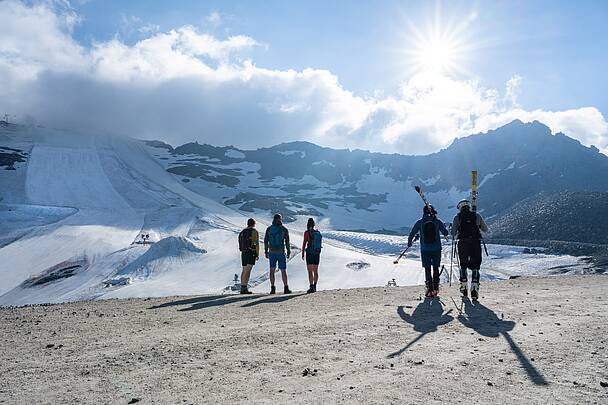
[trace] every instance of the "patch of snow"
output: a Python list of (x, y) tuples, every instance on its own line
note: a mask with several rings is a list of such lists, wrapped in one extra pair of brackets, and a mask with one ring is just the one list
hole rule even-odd
[(495, 173), (488, 174), (484, 176), (483, 180), (481, 182), (478, 187), (481, 188), (486, 182), (492, 178), (493, 178), (499, 174), (499, 172), (495, 172)]
[(289, 156), (297, 154), (299, 154), (302, 159), (306, 157), (306, 152), (304, 151), (292, 150), (289, 150), (285, 151), (278, 151), (278, 153), (285, 156)]
[(426, 186), (431, 186), (437, 183), (437, 181), (439, 181), (441, 177), (440, 175), (439, 175), (434, 176), (434, 177), (426, 179), (420, 179), (421, 182)]
[(225, 152), (225, 156), (229, 158), (238, 159), (243, 159), (247, 156), (241, 152), (233, 149), (230, 149)]
[(336, 166), (334, 163), (324, 160), (319, 160), (321, 161), (316, 161), (312, 163), (313, 166), (320, 165), (325, 165), (333, 167), (337, 167)]

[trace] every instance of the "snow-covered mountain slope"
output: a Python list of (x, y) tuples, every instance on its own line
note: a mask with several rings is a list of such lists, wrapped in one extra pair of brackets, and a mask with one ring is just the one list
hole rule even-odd
[(420, 199), (413, 189), (414, 184), (421, 185), (443, 219), (451, 222), (458, 200), (470, 195), (470, 170), (478, 170), (480, 211), (489, 219), (504, 212), (518, 202), (539, 192), (586, 191), (608, 191), (608, 176), (596, 176), (595, 173), (608, 173), (608, 158), (593, 147), (588, 148), (563, 134), (552, 135), (549, 128), (538, 122), (527, 124), (515, 121), (496, 130), (459, 139), (442, 151), (426, 156), (389, 155), (358, 150), (335, 150), (303, 142), (294, 142), (256, 150), (240, 150), (234, 147), (219, 147), (191, 143), (176, 147), (157, 141), (146, 142), (148, 149), (164, 167), (190, 189), (243, 212), (268, 215), (275, 211), (282, 212), (288, 221), (296, 220), (299, 225), (310, 215), (325, 218), (324, 227), (343, 230), (390, 231), (404, 232), (420, 217)]
[[(224, 290), (235, 273), (240, 273), (240, 259), (237, 247), (237, 234), (246, 222), (246, 216), (216, 201), (188, 189), (154, 160), (140, 142), (122, 137), (93, 137), (42, 128), (29, 129), (13, 127), (1, 130), (3, 148), (19, 149), (23, 160), (14, 164), (14, 170), (1, 169), (2, 195), (0, 214), (2, 218), (0, 258), (0, 304), (18, 304), (100, 298), (215, 292)], [(324, 281), (321, 288), (385, 285), (388, 279), (396, 278), (399, 284), (417, 284), (422, 281), (417, 262), (406, 259), (398, 269), (393, 266), (390, 258), (357, 251), (328, 239), (323, 250)], [(290, 285), (296, 289), (305, 289), (308, 283), (305, 265), (298, 256), (289, 263)], [(253, 290), (268, 290), (267, 264), (263, 259), (255, 268), (251, 278), (258, 284)], [(290, 226), (293, 244), (301, 244), (301, 229)], [(359, 273), (346, 265), (352, 262), (368, 263), (366, 271)], [(266, 225), (264, 217), (258, 217), (258, 228), (263, 231)], [(150, 234), (150, 240), (142, 244), (141, 234)], [(296, 256), (300, 251), (294, 246)]]

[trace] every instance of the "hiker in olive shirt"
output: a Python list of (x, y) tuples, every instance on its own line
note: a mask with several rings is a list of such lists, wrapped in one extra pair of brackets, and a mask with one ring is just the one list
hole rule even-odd
[(275, 271), (277, 264), (280, 270), (284, 287), (284, 294), (292, 293), (289, 289), (286, 269), (287, 267), (287, 258), (289, 258), (291, 253), (290, 248), (289, 233), (282, 223), (282, 218), (280, 214), (275, 214), (272, 225), (266, 229), (264, 240), (265, 257), (269, 259), (270, 269), (269, 273), (270, 277), (271, 289), (270, 294), (276, 294), (275, 281)]
[(242, 266), (240, 294), (252, 294), (248, 289), (248, 283), (253, 265), (255, 264), (259, 257), (259, 236), (258, 232), (255, 228), (255, 219), (249, 218), (247, 222), (247, 228), (243, 229), (239, 235), (239, 249), (241, 252)]

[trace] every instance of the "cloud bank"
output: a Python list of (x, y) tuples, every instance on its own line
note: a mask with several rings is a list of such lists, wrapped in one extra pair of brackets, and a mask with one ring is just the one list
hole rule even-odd
[(45, 125), (93, 132), (123, 134), (139, 138), (162, 139), (176, 144), (195, 140), (215, 144), (230, 144), (251, 148), (295, 140), (306, 140), (328, 146), (371, 149), (377, 151), (419, 154), (433, 152), (448, 145), (454, 138), (495, 128), (518, 118), (525, 122), (536, 120), (546, 123), (554, 132), (563, 132), (587, 145), (594, 144), (604, 152), (608, 151), (608, 123), (596, 108), (588, 107), (563, 111), (524, 110), (517, 104), (517, 96), (522, 90), (522, 78), (516, 75), (506, 83), (504, 89), (487, 88), (473, 80), (459, 80), (435, 73), (419, 73), (405, 81), (394, 95), (387, 97), (361, 97), (343, 88), (335, 75), (326, 70), (310, 68), (301, 71), (264, 69), (245, 57), (247, 51), (262, 45), (249, 36), (237, 35), (221, 39), (190, 26), (183, 26), (170, 31), (146, 30), (147, 38), (129, 46), (117, 38), (84, 47), (73, 38), (72, 29), (79, 19), (71, 10), (54, 8), (46, 3), (30, 5), (14, 0), (0, 1), (0, 91), (0, 113), (11, 113), (20, 117), (31, 116)]

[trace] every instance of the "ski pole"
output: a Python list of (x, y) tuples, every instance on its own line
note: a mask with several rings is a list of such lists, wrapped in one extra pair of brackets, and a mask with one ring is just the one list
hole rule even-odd
[(488, 251), (486, 246), (485, 241), (482, 236), (481, 240), (485, 251), (487, 257), (489, 257)]
[[(399, 256), (394, 262), (393, 260), (393, 264), (398, 264), (399, 261), (405, 254), (409, 249), (412, 246), (408, 246)], [(418, 240), (419, 236), (418, 233), (414, 238), (413, 242), (415, 242)]]
[(452, 285), (453, 265), (454, 247), (454, 238), (452, 237), (451, 251), (450, 260), (450, 273), (449, 282), (450, 288)]

